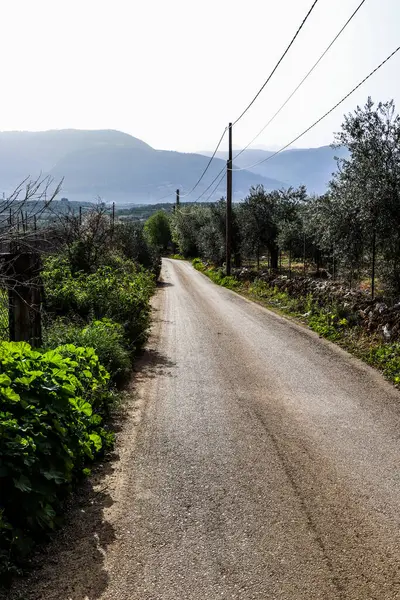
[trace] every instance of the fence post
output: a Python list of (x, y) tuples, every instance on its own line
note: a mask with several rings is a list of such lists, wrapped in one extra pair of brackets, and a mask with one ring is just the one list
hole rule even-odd
[(9, 255), (8, 263), (6, 268), (9, 305), (9, 335), (11, 341), (25, 341), (30, 343), (34, 347), (39, 347), (42, 342), (41, 311), (41, 289), (39, 276), (41, 267), (41, 263), (39, 254), (33, 253), (22, 253), (20, 254)]

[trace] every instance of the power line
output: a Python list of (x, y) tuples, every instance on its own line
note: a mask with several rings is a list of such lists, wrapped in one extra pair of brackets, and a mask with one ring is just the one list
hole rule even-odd
[[(210, 199), (215, 192), (222, 181), (226, 175), (225, 168), (225, 167), (220, 171), (219, 176), (222, 172), (222, 177), (220, 177), (217, 184), (204, 202), (205, 203), (209, 202)], [(202, 194), (202, 195), (197, 198), (193, 203), (197, 203), (197, 202), (205, 193), (212, 185), (216, 180), (219, 177), (217, 176), (210, 185)], [(181, 209), (177, 212), (183, 216), (189, 216), (195, 213), (191, 212), (188, 212), (184, 213)]]
[(221, 144), (227, 130), (226, 126), (213, 153), (207, 165), (202, 174), (196, 183), (191, 189), (190, 191), (181, 196), (181, 198), (187, 197), (189, 195), (196, 189), (206, 173), (211, 164), (211, 163), (215, 156)]
[[(254, 103), (268, 83), (276, 71), (288, 52), (295, 41), (317, 3), (319, 0), (314, 0), (312, 5), (285, 51), (269, 76), (248, 106), (246, 108), (233, 124), (234, 125), (239, 121)], [(224, 130), (218, 143), (206, 167), (194, 186), (186, 193), (181, 197), (184, 198), (188, 196), (196, 189), (208, 170), (221, 144), (227, 130), (227, 126)], [(220, 172), (210, 185), (195, 201), (196, 202), (207, 192), (222, 172), (221, 170)], [(170, 197), (174, 193), (172, 192), (157, 200), (157, 203), (166, 198)]]
[(276, 152), (266, 158), (251, 165), (246, 166), (241, 168), (231, 169), (234, 171), (240, 171), (249, 169), (259, 165), (270, 160), (285, 150), (290, 146), (297, 141), (317, 125), (337, 108), (346, 100), (383, 66), (400, 50), (400, 46), (395, 50), (368, 75), (334, 106), (310, 126), (304, 131), (291, 141), (282, 148)]
[(224, 164), (224, 166), (214, 179), (210, 184), (202, 193), (194, 202), (198, 202), (207, 192), (217, 180), (220, 176), (223, 172), (225, 176), (225, 171), (226, 167)]
[(358, 6), (346, 22), (338, 33), (330, 43), (322, 54), (296, 87), (286, 100), (277, 111), (271, 118), (267, 123), (247, 145), (239, 152), (234, 156), (233, 161), (244, 152), (267, 128), (275, 119), (309, 77), (325, 56), (334, 44), (356, 15), (366, 1), (367, 0), (362, 0)]
[[(320, 57), (285, 102), (265, 126), (246, 147), (241, 150), (234, 158), (235, 159), (247, 149), (261, 134), (278, 115), (318, 65), (357, 13), (366, 0), (362, 1), (345, 24)], [(271, 73), (251, 102), (236, 120), (233, 124), (234, 125), (239, 121), (254, 103), (274, 74), (289, 51), (319, 0), (315, 0), (307, 13), (291, 41)], [(227, 128), (225, 128), (214, 151), (201, 175), (193, 187), (181, 197), (184, 198), (190, 195), (198, 186), (207, 172), (221, 144), (227, 130)], [(225, 166), (218, 174), (211, 183), (195, 201), (196, 203), (209, 190), (224, 170)], [(294, 141), (269, 157), (260, 162), (256, 163), (258, 165), (281, 152), (299, 138)], [(159, 202), (171, 196), (175, 193), (171, 192), (156, 201)], [(212, 195), (219, 185), (220, 180), (211, 194)], [(244, 166), (242, 169), (232, 169), (238, 171), (246, 169)], [(246, 168), (249, 168), (257, 165), (252, 165)], [(329, 113), (320, 119), (325, 118)], [(307, 133), (308, 130), (302, 134)]]
[[(316, 5), (319, 0), (315, 0), (307, 13), (291, 41), (275, 67), (254, 98), (233, 124), (234, 125), (239, 121), (254, 103), (268, 83), (289, 51)], [(225, 128), (217, 145), (206, 167), (194, 186), (186, 193), (181, 197), (184, 198), (190, 195), (198, 186), (208, 170), (221, 144), (227, 130), (227, 128)], [(200, 196), (194, 201), (196, 202), (206, 193), (218, 178), (222, 171), (217, 176)], [(157, 200), (158, 202), (173, 195), (173, 191)]]
[(314, 0), (312, 5), (295, 34), (291, 41), (276, 65), (265, 82), (249, 104), (236, 120), (233, 123), (234, 126), (245, 114), (254, 103), (271, 79), (275, 73), (292, 46), (309, 17), (316, 5), (319, 0)]
[(222, 174), (222, 175), (218, 181), (216, 186), (214, 188), (210, 194), (204, 202), (207, 203), (214, 194), (218, 188), (222, 181), (225, 177), (225, 169), (224, 171)]
[[(200, 177), (192, 188), (186, 193), (180, 196), (184, 198), (191, 194), (198, 186), (204, 177), (210, 166), (221, 144), (226, 132), (228, 128), (226, 126), (220, 138), (214, 151), (207, 164)], [(174, 195), (175, 195), (175, 190), (158, 199), (156, 202), (157, 203), (161, 202), (162, 200)], [(210, 184), (212, 185), (215, 180)], [(210, 188), (206, 188), (208, 189), (204, 191), (206, 191)]]
[(171, 192), (164, 196), (158, 199), (158, 200), (154, 203), (157, 204), (163, 200), (170, 197), (170, 196), (174, 196), (176, 192), (174, 191), (172, 192)]

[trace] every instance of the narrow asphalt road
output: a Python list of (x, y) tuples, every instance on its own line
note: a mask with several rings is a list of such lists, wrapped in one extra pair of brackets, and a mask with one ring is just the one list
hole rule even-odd
[(54, 563), (40, 573), (23, 598), (77, 600), (184, 600), (250, 599), (325, 600), (383, 600), (400, 599), (400, 394), (383, 381), (380, 375), (313, 334), (212, 283), (185, 262), (163, 260), (162, 285), (155, 300), (155, 325), (149, 349), (136, 383), (136, 398), (120, 438), (120, 459), (106, 479), (108, 501), (101, 508), (101, 519), (90, 526), (90, 510), (82, 539), (54, 550)]

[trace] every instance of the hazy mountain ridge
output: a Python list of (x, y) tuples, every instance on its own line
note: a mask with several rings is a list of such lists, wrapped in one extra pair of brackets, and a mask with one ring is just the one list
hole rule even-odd
[[(305, 184), (309, 193), (321, 194), (327, 191), (328, 184), (337, 168), (335, 157), (346, 157), (349, 151), (345, 148), (333, 148), (329, 145), (316, 148), (300, 149), (289, 149), (254, 167), (250, 166), (271, 156), (276, 152), (259, 149), (246, 149), (239, 157), (234, 160), (234, 167), (244, 168), (248, 166), (248, 171), (267, 177), (272, 177), (283, 182), (284, 186), (297, 186)], [(228, 152), (218, 152), (217, 157), (226, 160)], [(201, 152), (207, 156), (211, 156), (211, 152)], [(233, 152), (234, 157), (237, 152)]]
[[(10, 193), (27, 176), (34, 178), (41, 174), (50, 174), (57, 180), (64, 178), (62, 196), (81, 201), (94, 200), (98, 195), (106, 201), (127, 202), (156, 202), (162, 197), (178, 188), (184, 192), (192, 188), (210, 159), (201, 154), (156, 150), (141, 140), (123, 132), (112, 130), (53, 130), (44, 132), (0, 132), (0, 192)], [(275, 189), (284, 186), (283, 181), (242, 170), (234, 179), (234, 199), (239, 199), (245, 195), (251, 185), (261, 183), (268, 189)], [(195, 200), (225, 166), (225, 160), (216, 159), (212, 163), (206, 175), (194, 192), (187, 200)], [(226, 192), (224, 178), (211, 199), (216, 199)], [(216, 184), (213, 184), (201, 200), (207, 199)]]

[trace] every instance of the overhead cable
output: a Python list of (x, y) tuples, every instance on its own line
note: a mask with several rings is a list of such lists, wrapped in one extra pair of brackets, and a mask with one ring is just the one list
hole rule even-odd
[(233, 125), (239, 122), (246, 113), (254, 103), (264, 89), (267, 85), (275, 73), (292, 46), (316, 5), (319, 0), (314, 0), (313, 4), (307, 13), (292, 39), (284, 52), (272, 71), (257, 93), (245, 109), (233, 123)]
[(270, 160), (288, 148), (306, 134), (328, 116), (346, 100), (382, 67), (400, 50), (400, 46), (395, 50), (371, 72), (359, 83), (345, 96), (328, 111), (304, 131), (279, 150), (261, 161), (239, 168), (232, 169), (232, 171), (238, 171), (247, 170)]
[(267, 123), (248, 144), (233, 157), (233, 161), (250, 147), (253, 143), (267, 128), (271, 124), (301, 87), (319, 64), (337, 40), (347, 27), (358, 12), (366, 0), (362, 0), (358, 6), (346, 22), (338, 33), (330, 43), (325, 50), (307, 73), (289, 96)]

